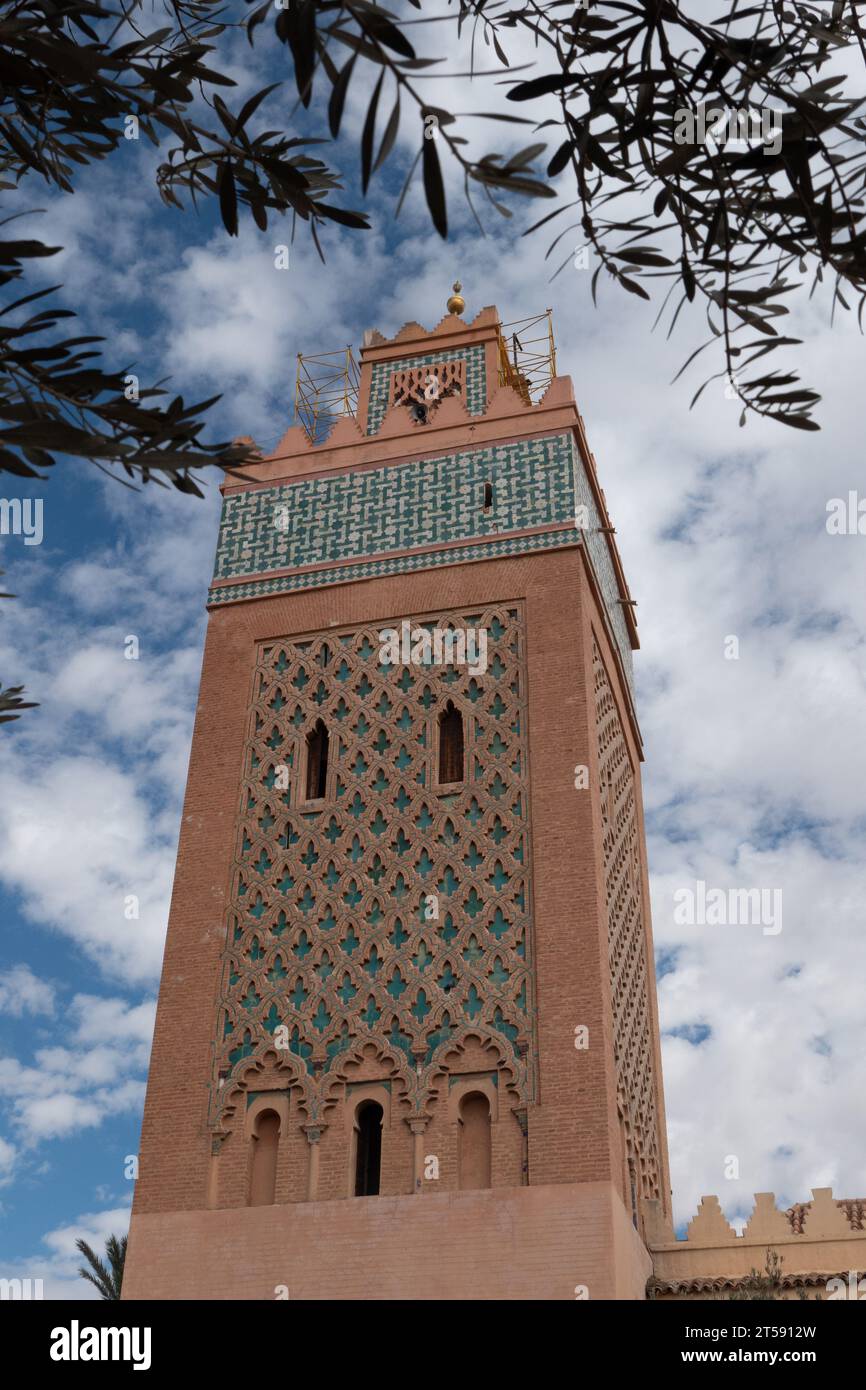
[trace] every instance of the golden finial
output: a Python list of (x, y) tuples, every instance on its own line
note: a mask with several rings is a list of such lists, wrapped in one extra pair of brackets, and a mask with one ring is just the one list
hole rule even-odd
[(465, 301), (460, 292), (462, 288), (461, 282), (457, 279), (453, 285), (454, 294), (447, 300), (447, 308), (449, 313), (459, 315), (465, 310)]

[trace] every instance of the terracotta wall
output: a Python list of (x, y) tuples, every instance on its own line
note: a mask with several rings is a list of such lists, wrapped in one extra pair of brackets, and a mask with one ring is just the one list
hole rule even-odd
[(275, 1299), (279, 1285), (287, 1287), (289, 1300), (396, 1299), (427, 1300), (575, 1300), (575, 1289), (585, 1289), (589, 1301), (642, 1297), (652, 1265), (611, 1185), (597, 1183), (340, 1201), (207, 1212), (136, 1214), (132, 1220), (124, 1299)]

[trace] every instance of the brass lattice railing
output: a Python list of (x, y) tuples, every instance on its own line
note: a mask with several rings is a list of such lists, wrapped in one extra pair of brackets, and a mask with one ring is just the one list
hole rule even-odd
[(514, 387), (528, 404), (535, 404), (545, 392), (556, 374), (555, 344), (551, 308), (540, 314), (498, 326), (499, 344), (499, 382)]
[(359, 369), (351, 347), (319, 354), (298, 354), (295, 396), (295, 418), (303, 427), (313, 443), (320, 442), (327, 437), (335, 421), (345, 415), (355, 414), (358, 405)]
[[(351, 347), (318, 354), (298, 354), (295, 396), (295, 417), (314, 444), (326, 438), (336, 420), (345, 415), (355, 414), (358, 406), (359, 368)], [(529, 405), (537, 403), (556, 374), (555, 345), (551, 310), (547, 309), (543, 313), (497, 326), (499, 369), (499, 383), (512, 386)]]

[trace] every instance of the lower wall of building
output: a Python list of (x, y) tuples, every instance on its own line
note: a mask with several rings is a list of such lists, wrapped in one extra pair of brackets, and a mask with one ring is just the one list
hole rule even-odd
[(653, 1264), (616, 1191), (609, 1183), (589, 1183), (337, 1200), (261, 1207), (137, 1214), (132, 1219), (123, 1288), (124, 1300), (170, 1300), (273, 1299), (287, 1296), (291, 1300), (575, 1300), (643, 1299)]

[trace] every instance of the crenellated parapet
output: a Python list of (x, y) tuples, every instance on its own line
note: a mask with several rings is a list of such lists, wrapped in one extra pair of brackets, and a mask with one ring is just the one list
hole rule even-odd
[(763, 1271), (768, 1251), (776, 1251), (782, 1264), (782, 1288), (795, 1296), (802, 1288), (822, 1296), (850, 1296), (840, 1289), (856, 1288), (866, 1272), (866, 1198), (834, 1198), (831, 1188), (815, 1188), (811, 1200), (784, 1209), (777, 1207), (773, 1193), (756, 1193), (754, 1207), (740, 1234), (726, 1218), (716, 1195), (702, 1196), (697, 1212), (687, 1226), (685, 1238), (677, 1239), (658, 1202), (645, 1202), (647, 1242), (655, 1265), (651, 1291), (654, 1297), (705, 1298), (736, 1291), (753, 1270)]

